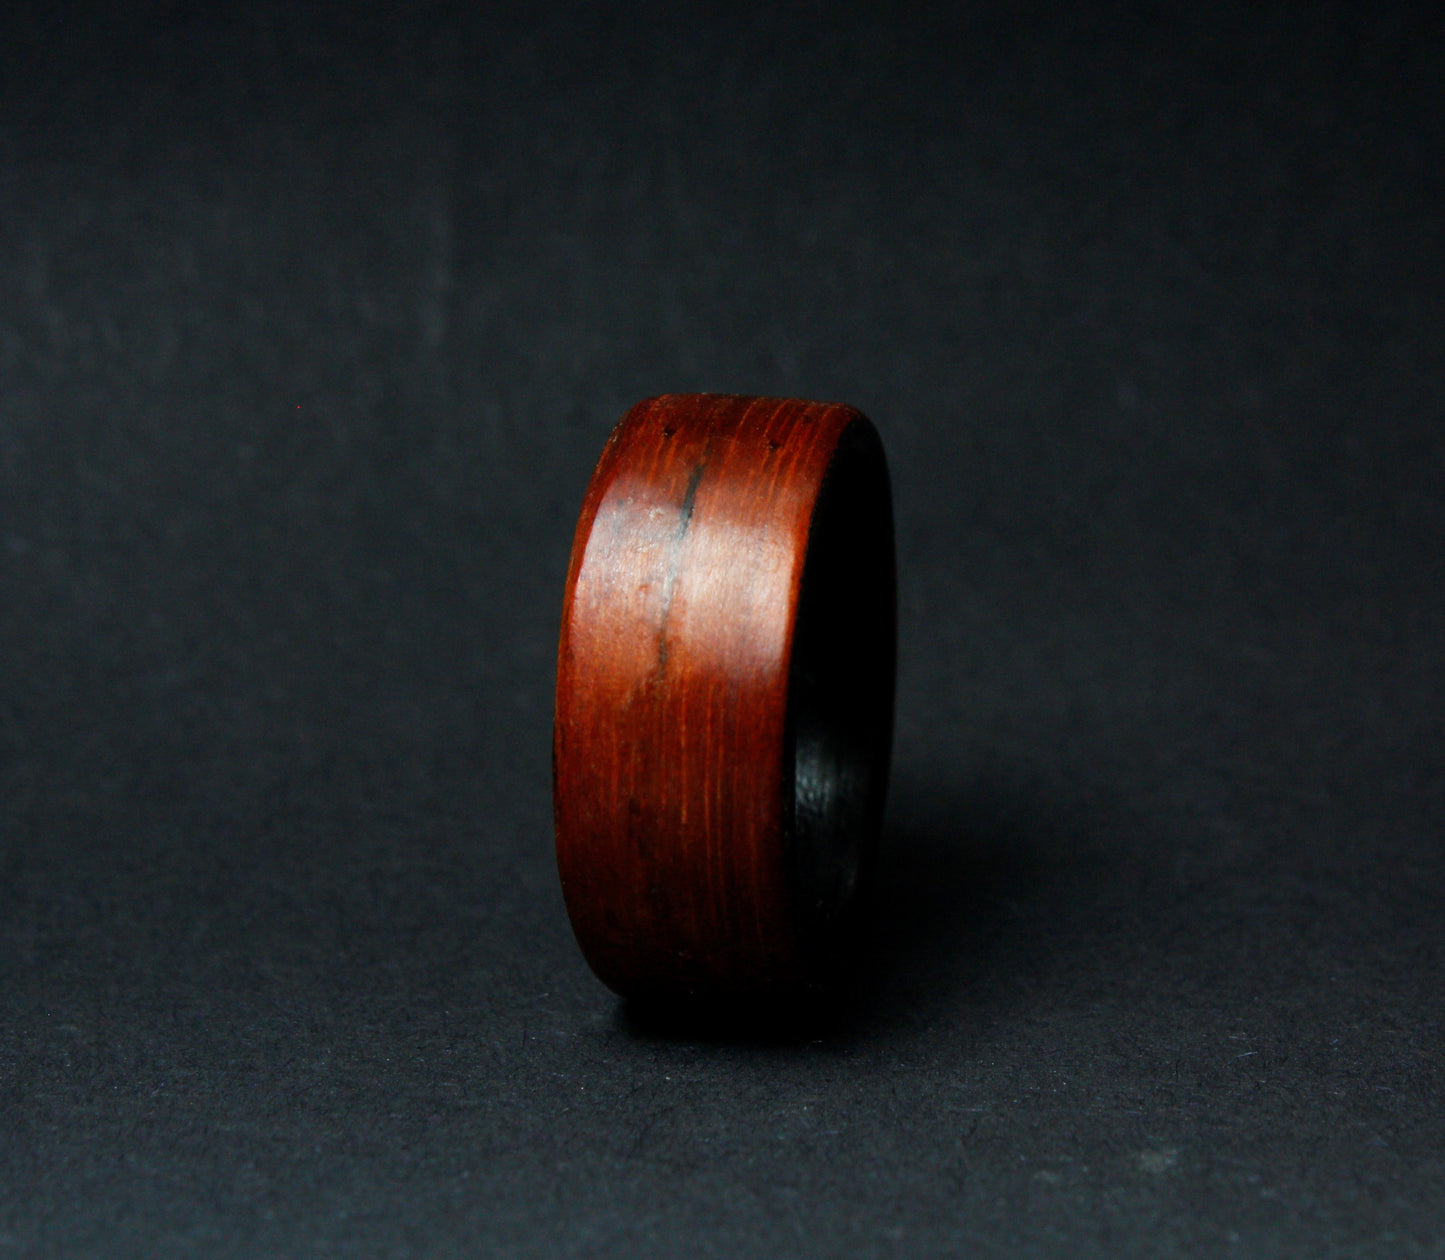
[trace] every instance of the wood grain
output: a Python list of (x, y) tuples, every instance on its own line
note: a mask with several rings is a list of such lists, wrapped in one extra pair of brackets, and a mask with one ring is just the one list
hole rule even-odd
[(557, 857), (566, 904), (583, 953), (598, 976), (621, 995), (652, 999), (775, 996), (834, 983), (851, 937), (880, 827), (891, 727), (894, 640), (892, 523), (882, 446), (866, 417), (842, 405), (715, 395), (671, 395), (644, 401), (627, 414), (607, 442), (584, 499), (568, 571), (559, 650), (554, 737), (554, 799)]

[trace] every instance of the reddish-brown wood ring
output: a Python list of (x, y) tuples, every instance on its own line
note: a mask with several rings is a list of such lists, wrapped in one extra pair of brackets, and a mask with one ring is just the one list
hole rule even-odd
[(566, 904), (582, 950), (598, 977), (620, 994), (645, 1000), (787, 997), (835, 983), (848, 955), (881, 824), (891, 732), (894, 661), (894, 559), (887, 470), (876, 431), (858, 411), (837, 404), (713, 395), (672, 395), (638, 403), (609, 437), (586, 493), (569, 564), (559, 650), (554, 737), (554, 798), (557, 856)]

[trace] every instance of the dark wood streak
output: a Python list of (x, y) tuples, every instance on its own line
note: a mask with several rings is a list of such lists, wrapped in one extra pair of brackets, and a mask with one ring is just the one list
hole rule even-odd
[(692, 518), (698, 487), (706, 470), (706, 464), (700, 462), (690, 476), (681, 507), (681, 529), (685, 531)]
[[(700, 460), (689, 478), (680, 508), (676, 536), (670, 554), (662, 609), (657, 634), (657, 666), (660, 671), (665, 669), (669, 654), (669, 617), (679, 578), (680, 547), (692, 519), (698, 487), (706, 471), (706, 463)], [(672, 433), (665, 430), (664, 437), (671, 437)]]
[(603, 982), (624, 995), (659, 998), (780, 994), (818, 983), (831, 948), (800, 901), (793, 843), (793, 726), (789, 716), (791, 653), (814, 511), (843, 436), (865, 426), (884, 486), (876, 530), (887, 532), (887, 697), (891, 713), (892, 546), (881, 452), (862, 414), (841, 405), (714, 395), (674, 395), (649, 400), (632, 409), (609, 438), (585, 497), (569, 565), (559, 649), (554, 747), (554, 797), (557, 855), (566, 904), (584, 954)]

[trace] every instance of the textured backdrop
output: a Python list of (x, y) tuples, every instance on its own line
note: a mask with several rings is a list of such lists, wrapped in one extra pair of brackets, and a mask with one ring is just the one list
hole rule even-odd
[[(915, 9), (537, 5), (113, 4), (7, 4), (0, 31), (0, 1256), (1445, 1255), (1445, 44), (1440, 25), (1364, 8), (969, 6), (966, 20)], [(874, 417), (892, 461), (902, 570), (899, 720), (882, 904), (870, 965), (838, 1021), (799, 1041), (706, 1037), (638, 1025), (587, 972), (566, 923), (550, 851), (550, 677), (566, 552), (588, 472), (613, 421), (644, 394), (699, 389), (844, 399)]]

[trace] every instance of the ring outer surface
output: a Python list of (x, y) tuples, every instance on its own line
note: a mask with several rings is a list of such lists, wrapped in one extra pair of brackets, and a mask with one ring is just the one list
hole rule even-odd
[(570, 557), (559, 646), (553, 753), (556, 851), (564, 898), (577, 939), (591, 968), (615, 993), (645, 1001), (783, 998), (832, 984), (853, 914), (821, 930), (801, 908), (790, 864), (793, 779), (789, 673), (811, 525), (841, 438), (861, 436), (882, 477), (887, 565), (887, 659), (870, 665), (887, 671), (887, 730), (882, 734), (885, 784), (893, 685), (893, 542), (883, 451), (866, 416), (841, 404), (722, 395), (664, 395), (632, 407), (609, 437), (586, 492)]

